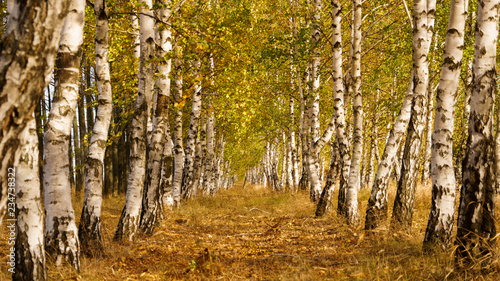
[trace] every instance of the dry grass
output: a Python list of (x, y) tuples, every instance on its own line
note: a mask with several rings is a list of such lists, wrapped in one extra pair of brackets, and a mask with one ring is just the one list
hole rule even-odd
[[(115, 243), (111, 241), (123, 204), (123, 198), (113, 198), (104, 200), (103, 227), (104, 240), (107, 256), (99, 260), (83, 258), (80, 275), (66, 267), (56, 268), (49, 264), (49, 280), (241, 280), (500, 280), (500, 274), (494, 270), (487, 272), (468, 271), (458, 273), (453, 270), (452, 250), (423, 255), (421, 248), (430, 205), (430, 191), (428, 186), (419, 186), (413, 224), (411, 233), (388, 234), (387, 227), (368, 233), (361, 228), (348, 227), (332, 212), (323, 218), (313, 218), (315, 207), (304, 193), (292, 194), (277, 193), (255, 186), (243, 190), (238, 185), (231, 190), (223, 191), (214, 198), (206, 197), (188, 202), (179, 210), (169, 211), (153, 236), (140, 238), (136, 243)], [(360, 210), (362, 222), (370, 190), (360, 190)], [(0, 280), (5, 280), (9, 277), (5, 269), (5, 256), (0, 256), (1, 265)], [(0, 250), (7, 251), (5, 226), (0, 236)], [(390, 203), (394, 197), (394, 186), (391, 186)], [(75, 206), (81, 206), (81, 199), (75, 199)]]

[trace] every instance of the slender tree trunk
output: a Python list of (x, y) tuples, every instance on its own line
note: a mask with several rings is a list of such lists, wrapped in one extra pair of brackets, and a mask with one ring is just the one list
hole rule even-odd
[(75, 182), (74, 163), (73, 159), (74, 153), (74, 145), (73, 147), (74, 139), (74, 135), (71, 133), (75, 131), (74, 130), (75, 118), (73, 118), (73, 121), (71, 125), (70, 137), (68, 145), (68, 156), (69, 170), (69, 174), (70, 186), (72, 190), (75, 190)]
[(193, 182), (194, 160), (195, 156), (196, 140), (198, 139), (198, 135), (199, 121), (201, 113), (202, 98), (201, 97), (201, 85), (202, 81), (200, 72), (201, 70), (201, 63), (199, 59), (194, 63), (195, 72), (195, 76), (197, 81), (195, 85), (193, 94), (191, 116), (189, 129), (186, 143), (185, 156), (185, 160), (183, 168), (181, 190), (181, 195), (183, 199), (188, 199), (192, 191), (190, 189), (192, 188)]
[[(87, 130), (89, 133), (93, 131), (94, 122), (93, 99), (92, 91), (87, 91), (85, 95), (86, 110)], [(87, 90), (91, 88), (91, 66), (87, 63), (85, 66), (85, 72)], [(92, 137), (90, 135), (86, 137), (89, 139)]]
[(193, 177), (193, 181), (191, 195), (190, 197), (196, 197), (198, 193), (198, 190), (200, 186), (200, 180), (202, 169), (202, 156), (203, 158), (202, 143), (205, 141), (206, 133), (203, 129), (203, 124), (202, 126), (199, 139), (197, 137), (196, 146), (194, 164)]
[(398, 151), (411, 115), (411, 102), (413, 95), (413, 75), (411, 81), (409, 84), (399, 115), (392, 128), (389, 134), (383, 154), (378, 166), (373, 185), (370, 198), (368, 202), (365, 221), (365, 230), (376, 229), (379, 225), (387, 219), (387, 194), (388, 184), (392, 169), (396, 161), (398, 161)]
[[(75, 180), (76, 193), (79, 194), (84, 187), (84, 185), (82, 185), (83, 181), (83, 175), (81, 172), (81, 166), (83, 162), (81, 157), (81, 153), (82, 149), (81, 144), (82, 144), (81, 139), (83, 136), (79, 134), (79, 130), (78, 125), (79, 123), (75, 115), (75, 117), (73, 123), (73, 131), (74, 149), (75, 165), (74, 169), (76, 181)], [(78, 111), (79, 111), (78, 105), (77, 107)]]
[(455, 174), (453, 166), (453, 134), (455, 107), (462, 61), (464, 40), (465, 24), (467, 16), (468, 0), (454, 0), (451, 7), (443, 61), (440, 81), (437, 91), (435, 121), (432, 137), (432, 157), (431, 162), (432, 184), (432, 204), (424, 240), (424, 248), (431, 248), (435, 246), (448, 246), (452, 236), (455, 207)]
[(141, 9), (140, 23), (141, 51), (139, 77), (139, 89), (130, 135), (131, 150), (130, 151), (130, 171), (128, 177), (127, 191), (125, 205), (122, 212), (115, 235), (114, 239), (118, 241), (125, 238), (131, 241), (135, 239), (139, 225), (140, 214), (146, 170), (147, 125), (150, 114), (150, 107), (152, 98), (153, 78), (154, 71), (153, 66), (150, 62), (154, 57), (154, 17), (152, 9), (153, 4), (151, 0), (144, 0), (145, 7)]
[[(155, 112), (153, 122), (153, 130), (152, 137), (149, 148), (149, 154), (145, 188), (143, 194), (142, 209), (140, 227), (143, 232), (147, 234), (152, 234), (158, 217), (158, 212), (161, 208), (161, 204), (160, 200), (161, 192), (160, 188), (161, 182), (161, 168), (164, 157), (165, 147), (164, 142), (166, 134), (170, 133), (168, 121), (168, 114), (171, 82), (169, 78), (171, 69), (171, 59), (165, 59), (157, 66), (161, 76), (157, 79), (157, 99)], [(157, 58), (163, 58), (172, 48), (172, 42), (171, 33), (169, 27), (163, 27), (157, 26), (157, 30), (156, 34), (159, 45), (157, 52)], [(159, 14), (161, 22), (168, 22), (170, 15), (170, 8), (162, 8)], [(170, 1), (163, 1), (163, 5), (170, 5)]]
[(39, 100), (38, 105), (35, 110), (36, 129), (38, 141), (37, 139), (38, 150), (37, 148), (38, 154), (38, 171), (40, 187), (43, 180), (43, 138), (44, 124), (46, 123), (44, 95), (44, 91)]
[(289, 157), (288, 158), (287, 140), (285, 131), (283, 131), (282, 134), (282, 157), (281, 170), (280, 185), (282, 186), (283, 190), (286, 190), (290, 188), (290, 183), (289, 185), (288, 179), (289, 173), (287, 173), (288, 168), (287, 164)]
[[(80, 149), (78, 152), (78, 180), (79, 182), (78, 184), (83, 190), (85, 185), (84, 178), (84, 167), (87, 154), (87, 145), (85, 140), (87, 132), (86, 129), (85, 113), (84, 108), (84, 103), (85, 89), (83, 81), (80, 87), (80, 96), (78, 104), (78, 123), (79, 137), (80, 135), (79, 141), (79, 145)], [(85, 63), (85, 58), (82, 62)]]
[(36, 120), (30, 120), (25, 129), (19, 136), (21, 150), (19, 164), (16, 171), (12, 171), (16, 176), (15, 188), (16, 218), (15, 262), (15, 270), (12, 276), (14, 280), (46, 280), (45, 256), (43, 230), (43, 214), (40, 190), (38, 156), (38, 140), (36, 128)]
[(349, 175), (350, 157), (349, 147), (350, 147), (346, 133), (345, 110), (344, 89), (342, 69), (342, 49), (341, 26), (341, 3), (337, 0), (332, 0), (332, 18), (333, 35), (332, 39), (333, 53), (333, 77), (332, 75), (334, 86), (334, 109), (336, 133), (336, 140), (339, 148), (341, 172), (340, 171), (339, 198), (338, 210), (341, 215), (345, 211), (344, 199), (346, 195), (345, 191), (347, 187)]
[(118, 146), (119, 140), (115, 138), (112, 144), (111, 143), (112, 151), (112, 163), (113, 171), (112, 169), (113, 177), (113, 181), (112, 196), (115, 197), (119, 194), (119, 179), (121, 171), (120, 171), (119, 167), (120, 163), (118, 151)]
[(495, 67), (500, 1), (496, 0), (479, 0), (475, 38), (475, 49), (473, 69), (473, 80), (471, 100), (471, 109), (469, 121), (469, 133), (463, 166), (463, 180), (458, 217), (457, 246), (455, 256), (459, 266), (468, 266), (475, 262), (479, 262), (478, 266), (482, 268), (491, 264), (494, 255), (496, 231), (495, 222), (495, 169), (494, 152), (493, 119), (496, 88), (496, 71)]
[(200, 148), (199, 173), (197, 183), (196, 181), (195, 186), (197, 186), (196, 192), (201, 191), (205, 191), (205, 186), (204, 178), (206, 165), (207, 147), (207, 118), (203, 117), (202, 125), (200, 131)]
[(74, 161), (74, 165), (73, 170), (75, 181), (75, 190), (77, 195), (80, 194), (80, 193), (83, 188), (84, 187), (80, 185), (81, 181), (81, 178), (80, 180), (81, 175), (79, 172), (79, 166), (80, 162), (81, 162), (79, 158), (80, 146), (78, 124), (76, 114), (73, 120), (73, 146), (74, 152), (73, 156), (75, 160)]
[(45, 243), (47, 253), (55, 261), (56, 265), (61, 265), (64, 260), (72, 265), (75, 269), (79, 270), (80, 262), (79, 241), (77, 235), (74, 212), (71, 201), (71, 187), (70, 180), (71, 174), (68, 153), (69, 143), (71, 139), (71, 128), (78, 97), (78, 84), (83, 42), (83, 32), (85, 5), (84, 1), (80, 0), (71, 2), (66, 20), (62, 32), (60, 46), (56, 63), (57, 70), (56, 79), (56, 90), (53, 101), (52, 108), (44, 137), (44, 202), (46, 215), (45, 220)]
[(311, 41), (312, 47), (311, 53), (312, 53), (309, 63), (308, 70), (310, 83), (308, 83), (309, 94), (308, 96), (311, 101), (308, 101), (309, 106), (307, 112), (309, 116), (308, 116), (306, 124), (308, 125), (306, 136), (306, 141), (308, 144), (307, 158), (305, 163), (307, 168), (310, 186), (310, 199), (314, 202), (318, 201), (321, 193), (321, 186), (319, 166), (319, 156), (320, 150), (313, 149), (314, 144), (319, 137), (320, 124), (319, 123), (319, 96), (320, 76), (319, 69), (321, 60), (319, 47), (322, 37), (322, 32), (320, 26), (321, 17), (320, 12), (323, 4), (318, 0), (314, 0), (312, 4), (312, 19), (311, 23), (312, 27)]
[(62, 29), (70, 1), (49, 0), (41, 1), (31, 1), (8, 1), (8, 7), (9, 15), (4, 33), (0, 43), (0, 137), (0, 150), (2, 154), (0, 165), (0, 225), (6, 209), (8, 182), (7, 177), (8, 169), (17, 166), (20, 155), (20, 141), (18, 137), (32, 118), (33, 109), (37, 103), (40, 95), (50, 82), (54, 66), (54, 61), (58, 48)]
[[(214, 109), (211, 101), (209, 101), (207, 123), (207, 139), (206, 150), (207, 148), (206, 157), (206, 161), (204, 181), (205, 189), (207, 194), (213, 194), (215, 187), (215, 145), (214, 141), (215, 137), (214, 127), (215, 127)], [(213, 79), (214, 67), (213, 57), (211, 55), (209, 68), (210, 67), (212, 83), (213, 83)]]
[[(309, 114), (306, 113), (310, 111), (309, 110), (307, 104), (308, 96), (302, 89), (301, 85), (299, 85), (299, 90), (301, 103), (300, 108), (301, 109), (300, 116), (300, 137), (302, 153), (302, 171), (301, 178), (299, 182), (299, 189), (306, 190), (310, 183), (308, 167), (310, 143), (307, 138), (308, 130), (306, 126), (309, 122)], [(302, 80), (302, 76), (299, 76), (299, 80)], [(309, 82), (308, 80), (306, 84)]]
[[(112, 92), (110, 79), (109, 58), (109, 37), (107, 7), (106, 0), (96, 0), (94, 3), (96, 26), (96, 79), (98, 91), (99, 105), (97, 111), (97, 117), (94, 125), (84, 172), (85, 178), (85, 194), (79, 229), (79, 234), (82, 250), (86, 255), (96, 257), (103, 255), (103, 249), (101, 233), (101, 214), (103, 183), (103, 173), (104, 159), (106, 152), (106, 145), (112, 114)], [(109, 173), (105, 180), (109, 183)]]
[[(335, 130), (336, 140), (338, 146), (339, 152), (341, 169), (340, 173), (339, 196), (339, 202), (343, 202), (345, 198), (345, 187), (347, 186), (350, 161), (349, 146), (345, 131), (344, 94), (344, 87), (342, 77), (342, 48), (341, 25), (341, 20), (342, 14), (340, 1), (336, 0), (331, 0), (332, 10), (332, 42), (333, 56), (332, 75), (334, 91), (334, 113), (329, 125), (329, 129)], [(333, 194), (333, 190), (334, 184), (328, 184), (323, 190), (317, 206), (316, 216), (322, 216), (327, 209), (331, 194)], [(339, 203), (338, 207), (339, 211), (344, 208), (344, 203)], [(325, 133), (329, 131), (327, 129)]]
[(414, 1), (413, 8), (413, 15), (415, 26), (413, 33), (413, 46), (414, 69), (414, 86), (413, 90), (414, 94), (412, 104), (412, 112), (408, 127), (401, 171), (401, 177), (399, 181), (394, 205), (391, 223), (391, 228), (396, 229), (407, 230), (411, 227), (418, 172), (418, 160), (421, 150), (421, 145), (423, 132), (425, 125), (425, 114), (427, 102), (428, 74), (428, 63), (427, 59), (429, 42), (430, 38), (428, 30), (433, 27), (433, 15), (435, 11), (435, 0), (420, 0)]
[[(174, 171), (172, 187), (172, 193), (175, 206), (179, 206), (181, 198), (181, 193), (182, 179), (184, 160), (183, 140), (182, 135), (182, 108), (180, 107), (180, 103), (182, 99), (182, 62), (180, 58), (176, 56), (175, 63), (175, 101), (174, 101), (177, 106), (175, 106), (174, 121)], [(180, 56), (179, 48), (177, 45), (175, 49), (177, 53), (177, 56)]]
[[(375, 112), (373, 113), (372, 126), (372, 132), (370, 148), (368, 164), (367, 165), (365, 181), (366, 186), (372, 186), (373, 184), (374, 162), (377, 153), (378, 147), (378, 130), (377, 126), (378, 122), (378, 115), (375, 108)], [(377, 93), (376, 104), (378, 101), (378, 95)]]
[(340, 172), (339, 168), (340, 168), (339, 160), (340, 157), (338, 149), (338, 144), (336, 140), (331, 143), (331, 158), (330, 162), (325, 185), (322, 191), (319, 202), (318, 202), (315, 214), (318, 218), (330, 210), (331, 206), (331, 200), (333, 195), (334, 187), (336, 181), (338, 177)]
[[(113, 177), (114, 179), (113, 170), (113, 149), (111, 145), (109, 145), (105, 148), (104, 163), (104, 181), (103, 196), (107, 198), (113, 193)], [(110, 130), (111, 132), (111, 127)]]
[[(222, 186), (223, 167), (224, 159), (224, 150), (226, 142), (224, 139), (223, 135), (221, 135), (218, 142), (218, 156), (214, 157), (216, 158), (216, 166), (215, 172), (216, 184), (215, 184), (217, 193), (221, 188)], [(276, 150), (274, 150), (273, 162), (275, 166), (275, 173), (273, 174), (275, 177), (276, 185), (279, 190), (279, 179), (277, 171), (277, 168), (279, 159), (278, 159)]]
[(361, 87), (361, 20), (362, 22), (361, 0), (353, 0), (352, 4), (354, 8), (353, 10), (354, 16), (353, 27), (352, 50), (353, 48), (352, 64), (353, 96), (353, 113), (354, 117), (353, 132), (353, 151), (349, 174), (348, 182), (345, 201), (345, 213), (341, 212), (346, 218), (348, 223), (355, 226), (359, 222), (358, 205), (358, 200), (357, 195), (360, 188), (360, 169), (363, 146), (363, 111)]

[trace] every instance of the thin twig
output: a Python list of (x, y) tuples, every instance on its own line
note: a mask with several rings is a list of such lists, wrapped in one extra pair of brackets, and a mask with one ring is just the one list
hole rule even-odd
[(299, 256), (292, 255), (286, 254), (272, 254), (272, 256), (281, 256), (286, 257), (299, 258)]
[(243, 236), (258, 235), (263, 235), (263, 233), (240, 233), (242, 234), (231, 235), (225, 236), (228, 237), (232, 237)]
[(257, 208), (253, 208), (249, 210), (249, 212), (253, 210), (258, 210), (262, 212), (270, 214), (271, 213)]

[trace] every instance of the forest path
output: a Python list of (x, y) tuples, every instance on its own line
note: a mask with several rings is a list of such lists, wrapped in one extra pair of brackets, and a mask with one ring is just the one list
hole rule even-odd
[[(322, 218), (313, 217), (315, 206), (304, 191), (295, 194), (274, 192), (262, 187), (248, 184), (242, 190), (242, 182), (238, 182), (232, 189), (220, 191), (215, 197), (202, 197), (186, 202), (182, 208), (167, 212), (151, 237), (140, 237), (135, 243), (126, 242), (118, 243), (111, 241), (123, 204), (123, 198), (105, 198), (103, 212), (103, 236), (107, 256), (99, 260), (83, 258), (80, 276), (68, 268), (55, 268), (49, 263), (49, 280), (269, 280), (442, 280), (453, 269), (449, 251), (428, 256), (422, 254), (421, 248), (428, 212), (426, 191), (418, 193), (414, 226), (411, 234), (390, 234), (384, 229), (367, 233), (360, 227), (349, 227), (339, 220), (334, 211)], [(364, 188), (360, 193), (360, 211), (363, 215), (370, 190)], [(75, 201), (77, 219), (82, 199), (78, 197)], [(1, 247), (5, 247), (6, 237), (2, 232)], [(490, 279), (495, 280), (497, 274)]]

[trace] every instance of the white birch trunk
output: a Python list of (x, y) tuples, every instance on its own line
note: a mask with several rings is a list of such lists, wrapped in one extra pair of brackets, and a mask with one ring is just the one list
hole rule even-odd
[(455, 175), (457, 183), (462, 184), (462, 162), (465, 151), (468, 134), (468, 124), (470, 113), (470, 102), (472, 87), (472, 70), (473, 62), (471, 58), (467, 64), (467, 69), (465, 82), (464, 89), (464, 101), (462, 118), (461, 129), (461, 141), (459, 147), (458, 153), (455, 158), (456, 158), (456, 164)]
[(465, 25), (467, 16), (468, 0), (454, 0), (451, 5), (448, 28), (446, 37), (441, 76), (437, 91), (435, 121), (432, 137), (432, 156), (431, 163), (432, 185), (432, 204), (424, 240), (424, 248), (430, 248), (434, 246), (449, 246), (453, 230), (453, 224), (455, 209), (456, 185), (453, 164), (453, 136), (456, 96), (458, 89), (463, 53)]
[(429, 72), (427, 59), (430, 44), (431, 34), (433, 34), (428, 31), (433, 29), (433, 22), (436, 3), (435, 0), (415, 0), (413, 6), (413, 14), (415, 27), (413, 31), (413, 50), (414, 74), (412, 112), (408, 127), (401, 171), (401, 178), (398, 182), (398, 186), (392, 215), (391, 226), (392, 229), (398, 229), (407, 230), (411, 227), (418, 172), (418, 160), (421, 150), (421, 143), (423, 139), (423, 132), (425, 125), (427, 99), (428, 77)]
[(201, 69), (201, 63), (198, 59), (194, 64), (196, 80), (192, 100), (192, 108), (191, 112), (190, 125), (187, 138), (185, 152), (185, 160), (183, 169), (181, 189), (181, 195), (183, 199), (188, 199), (190, 194), (193, 183), (194, 161), (195, 155), (196, 141), (198, 138), (199, 118), (200, 120), (202, 102), (201, 89), (202, 78), (200, 73)]
[[(171, 14), (169, 8), (162, 8), (159, 12), (160, 23), (157, 23), (155, 35), (157, 40), (158, 46), (156, 54), (159, 59), (157, 66), (158, 71), (160, 74), (156, 82), (158, 88), (153, 121), (153, 128), (151, 140), (149, 147), (149, 153), (146, 177), (146, 183), (144, 188), (140, 224), (140, 230), (146, 234), (152, 234), (161, 208), (162, 210), (160, 196), (162, 195), (161, 188), (161, 168), (164, 160), (165, 144), (165, 137), (167, 133), (170, 133), (168, 121), (168, 106), (170, 95), (170, 85), (171, 59), (164, 58), (172, 49), (172, 41), (170, 28), (166, 25)], [(163, 1), (162, 5), (170, 5), (170, 1)]]
[[(211, 102), (209, 102), (208, 110), (207, 125), (206, 154), (206, 160), (204, 180), (203, 179), (205, 189), (207, 194), (212, 194), (215, 189), (215, 141), (214, 143), (215, 136), (214, 127), (215, 125), (214, 110), (213, 106)], [(214, 55), (210, 54), (209, 64), (210, 70), (210, 76), (212, 87), (214, 83), (214, 61), (213, 56)]]
[(206, 126), (203, 125), (207, 122), (204, 122), (202, 119), (201, 125), (202, 123), (200, 130), (200, 136), (198, 139), (197, 137), (196, 146), (194, 163), (193, 176), (193, 182), (192, 186), (191, 197), (195, 197), (198, 195), (198, 191), (200, 187), (201, 182), (200, 181), (202, 172), (203, 164), (203, 150), (204, 144), (206, 137)]
[(202, 125), (200, 131), (200, 150), (201, 148), (200, 155), (201, 158), (199, 164), (200, 165), (199, 169), (199, 173), (197, 185), (197, 193), (198, 195), (198, 191), (206, 192), (206, 188), (204, 180), (205, 174), (206, 163), (207, 147), (207, 118), (203, 116)]
[(164, 149), (163, 155), (164, 155), (162, 162), (161, 187), (161, 198), (160, 202), (162, 203), (161, 207), (162, 211), (162, 216), (165, 208), (172, 209), (174, 204), (173, 201), (172, 187), (173, 177), (173, 142), (170, 135), (171, 135), (170, 130), (168, 125), (165, 133), (166, 139), (166, 143)]
[[(183, 174), (184, 162), (184, 154), (182, 134), (182, 109), (180, 104), (182, 99), (183, 92), (182, 87), (183, 87), (182, 74), (182, 62), (180, 58), (176, 57), (174, 61), (175, 69), (175, 96), (174, 105), (175, 109), (174, 118), (174, 146), (173, 150), (174, 154), (174, 172), (172, 186), (172, 194), (175, 206), (178, 207), (180, 206), (181, 194), (181, 190)], [(177, 46), (175, 46), (175, 51), (177, 56), (181, 55), (180, 54), (180, 48)]]
[[(366, 172), (365, 182), (366, 186), (372, 186), (373, 184), (374, 165), (374, 161), (376, 157), (378, 148), (378, 141), (377, 143), (378, 135), (378, 128), (377, 130), (378, 116), (376, 112), (374, 114), (372, 125), (372, 135), (370, 147), (369, 157)], [(378, 102), (378, 97), (377, 100)]]
[(471, 109), (469, 121), (469, 134), (463, 168), (463, 180), (458, 217), (457, 243), (458, 247), (455, 254), (459, 266), (464, 266), (468, 267), (475, 262), (481, 267), (488, 266), (494, 259), (496, 230), (495, 223), (495, 171), (494, 152), (493, 119), (496, 88), (496, 49), (498, 37), (499, 12), (500, 0), (479, 0), (475, 38), (475, 48), (473, 70), (473, 80), (471, 100)]
[[(70, 1), (50, 0), (43, 1), (8, 1), (9, 15), (1, 42), (0, 59), (0, 149), (3, 158), (0, 162), (0, 226), (6, 210), (8, 183), (7, 177), (8, 169), (17, 166), (20, 155), (20, 141), (18, 137), (32, 118), (33, 109), (38, 102), (40, 95), (50, 82), (53, 73), (55, 57), (57, 53), (63, 25), (67, 14)], [(35, 15), (45, 15), (40, 17)]]
[(215, 187), (215, 174), (214, 172), (215, 168), (214, 133), (214, 120), (213, 113), (209, 113), (207, 121), (207, 151), (206, 160), (205, 177), (204, 181), (207, 194), (213, 194)]
[(398, 160), (398, 151), (409, 121), (411, 114), (411, 103), (413, 96), (413, 75), (407, 89), (406, 95), (399, 114), (389, 134), (383, 154), (378, 166), (373, 185), (370, 198), (368, 202), (365, 221), (365, 229), (368, 230), (377, 228), (381, 223), (387, 219), (387, 192), (388, 184), (392, 169), (398, 169), (395, 164)]
[(79, 236), (82, 252), (90, 256), (101, 256), (103, 251), (101, 232), (101, 216), (103, 177), (104, 156), (106, 148), (107, 137), (112, 115), (112, 91), (110, 79), (109, 58), (109, 39), (107, 6), (105, 0), (95, 0), (94, 5), (96, 24), (96, 76), (98, 92), (99, 105), (97, 110), (96, 119), (94, 126), (84, 173), (85, 177), (85, 192), (84, 203), (81, 216), (79, 228)]
[[(315, 143), (318, 146), (324, 145), (331, 137), (335, 133), (337, 142), (339, 147), (341, 170), (340, 177), (339, 202), (344, 202), (345, 194), (343, 191), (347, 185), (350, 162), (349, 145), (345, 132), (346, 128), (345, 123), (344, 90), (342, 70), (342, 49), (341, 26), (341, 3), (337, 0), (332, 0), (332, 41), (333, 57), (332, 74), (334, 97), (334, 113), (322, 137)], [(320, 199), (317, 205), (316, 216), (321, 216), (326, 212), (328, 205), (329, 197), (333, 192), (334, 183), (324, 187)], [(339, 211), (341, 206), (345, 205), (339, 203)]]
[(132, 14), (131, 16), (130, 14), (130, 19), (132, 27), (132, 28), (135, 32), (134, 37), (133, 35), (134, 41), (133, 39), (134, 52), (134, 56), (136, 59), (140, 59), (141, 50), (140, 52), (141, 47), (140, 31), (139, 19), (136, 14)]
[[(44, 247), (43, 214), (40, 190), (38, 156), (38, 138), (36, 130), (36, 122), (33, 118), (27, 125), (25, 129), (19, 136), (21, 150), (19, 164), (16, 171), (12, 171), (16, 174), (15, 200), (16, 206), (16, 221), (15, 260), (15, 270), (12, 276), (14, 280), (46, 280), (45, 255)], [(15, 224), (13, 223), (6, 226), (11, 227)]]
[(312, 27), (311, 44), (313, 45), (312, 54), (309, 64), (309, 69), (308, 69), (310, 77), (309, 90), (309, 98), (312, 99), (311, 104), (308, 109), (308, 130), (306, 141), (309, 143), (309, 148), (307, 160), (307, 164), (310, 186), (310, 197), (313, 202), (318, 201), (321, 193), (321, 185), (319, 163), (319, 154), (320, 150), (314, 149), (313, 145), (319, 137), (319, 131), (320, 127), (319, 120), (319, 95), (320, 77), (319, 68), (321, 60), (319, 47), (322, 37), (322, 33), (320, 27), (320, 23), (321, 17), (320, 13), (322, 6), (321, 0), (314, 0), (312, 4), (313, 13), (312, 18)]
[(75, 216), (72, 204), (68, 151), (71, 131), (78, 95), (79, 72), (81, 60), (83, 41), (83, 33), (85, 2), (81, 0), (71, 2), (68, 15), (62, 30), (61, 39), (56, 65), (57, 69), (56, 80), (56, 89), (48, 122), (44, 136), (44, 165), (43, 169), (45, 210), (46, 214), (45, 221), (45, 244), (47, 252), (59, 267), (65, 261), (72, 265), (75, 269), (79, 270), (80, 258), (79, 243), (75, 221)]
[(141, 49), (140, 62), (138, 93), (134, 115), (132, 120), (130, 142), (131, 147), (130, 154), (130, 166), (125, 203), (114, 237), (115, 241), (126, 239), (132, 242), (135, 238), (138, 230), (146, 170), (146, 155), (147, 137), (146, 133), (148, 120), (150, 115), (150, 109), (152, 97), (153, 71), (153, 66), (150, 62), (154, 56), (154, 15), (151, 9), (153, 4), (151, 0), (142, 0), (144, 5), (141, 9), (140, 22), (140, 45)]
[(357, 225), (359, 221), (358, 206), (358, 191), (360, 188), (360, 167), (362, 158), (363, 142), (363, 109), (361, 87), (361, 38), (362, 4), (362, 0), (353, 0), (352, 2), (353, 8), (353, 30), (352, 47), (353, 51), (352, 62), (352, 72), (351, 74), (353, 82), (353, 117), (354, 121), (353, 128), (353, 151), (349, 174), (348, 183), (346, 192), (345, 209), (345, 213), (344, 215), (350, 225)]

